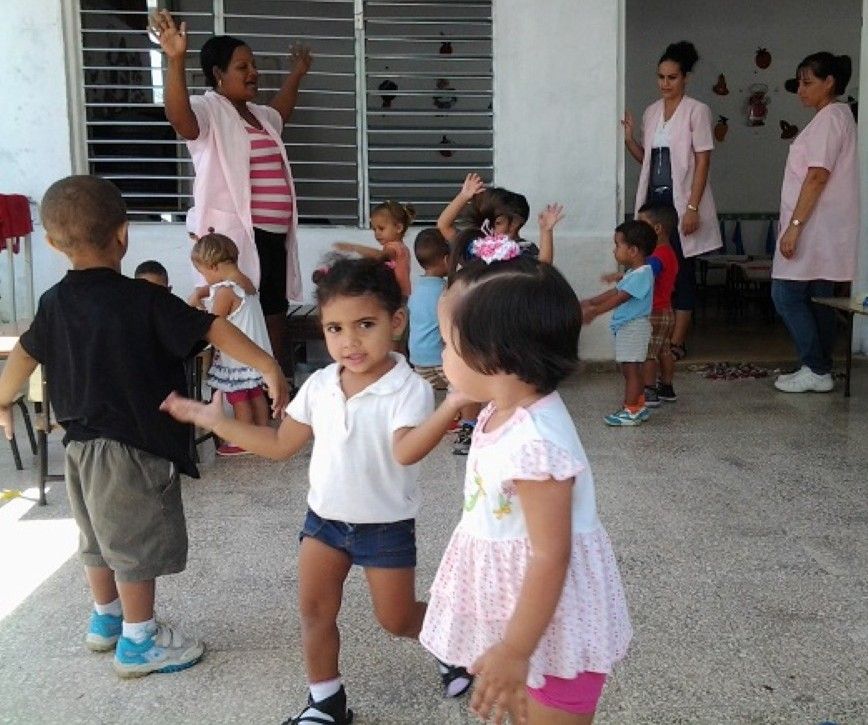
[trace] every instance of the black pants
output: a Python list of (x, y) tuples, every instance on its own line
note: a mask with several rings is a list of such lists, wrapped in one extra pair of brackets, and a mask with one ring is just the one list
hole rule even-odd
[(259, 296), (264, 315), (286, 314), (288, 308), (288, 302), (286, 297), (287, 269), (286, 234), (270, 232), (254, 227), (254, 235), (260, 266), (260, 277)]

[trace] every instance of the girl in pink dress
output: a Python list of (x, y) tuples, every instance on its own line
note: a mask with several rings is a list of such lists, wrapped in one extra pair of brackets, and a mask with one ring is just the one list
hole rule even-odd
[(607, 675), (624, 655), (632, 634), (624, 595), (611, 544), (597, 516), (593, 477), (571, 416), (555, 388), (576, 366), (580, 323), (577, 296), (556, 268), (519, 254), (518, 244), (500, 235), (496, 250), (491, 239), (472, 244), (474, 257), (457, 274), (439, 307), (444, 371), (454, 389), (434, 418), (446, 408), (472, 401), (487, 402), (475, 430), (467, 462), (462, 517), (453, 534), (434, 581), (420, 640), (439, 660), (467, 667), (477, 676), (471, 707), (478, 716), (500, 724), (508, 713), (514, 722), (590, 724)]

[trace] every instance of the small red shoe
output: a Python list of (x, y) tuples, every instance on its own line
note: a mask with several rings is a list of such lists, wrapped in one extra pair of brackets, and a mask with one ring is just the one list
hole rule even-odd
[(250, 452), (238, 446), (227, 444), (223, 444), (216, 449), (216, 454), (220, 456), (229, 457), (248, 455), (250, 454)]

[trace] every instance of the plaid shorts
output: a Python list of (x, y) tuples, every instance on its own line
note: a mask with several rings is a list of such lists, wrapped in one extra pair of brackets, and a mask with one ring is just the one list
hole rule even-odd
[(665, 309), (652, 312), (649, 318), (652, 328), (651, 336), (647, 353), (647, 360), (654, 360), (658, 359), (663, 351), (668, 349), (671, 341), (671, 337), (674, 327), (674, 314), (672, 308)]
[(414, 370), (436, 390), (448, 390), (448, 381), (444, 374), (442, 366), (415, 366)]

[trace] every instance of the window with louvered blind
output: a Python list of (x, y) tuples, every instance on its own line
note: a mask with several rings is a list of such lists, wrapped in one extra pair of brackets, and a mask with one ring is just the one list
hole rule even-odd
[(211, 35), (224, 33), (242, 38), (253, 48), (260, 71), (260, 102), (268, 102), (289, 70), (288, 48), (295, 41), (311, 46), (315, 62), (302, 84), (297, 107), (283, 133), (294, 175), (301, 223), (366, 226), (372, 205), (387, 198), (415, 204), (421, 221), (432, 221), (461, 184), (466, 172), (475, 170), (490, 178), (492, 163), (492, 121), (491, 2), (355, 0), (79, 0), (88, 171), (111, 179), (123, 192), (133, 221), (181, 221), (192, 202), (193, 168), (185, 147), (166, 121), (162, 98), (164, 58), (146, 34), (148, 13), (165, 6), (188, 27), (187, 84), (192, 95), (207, 89), (197, 58), (202, 45)]

